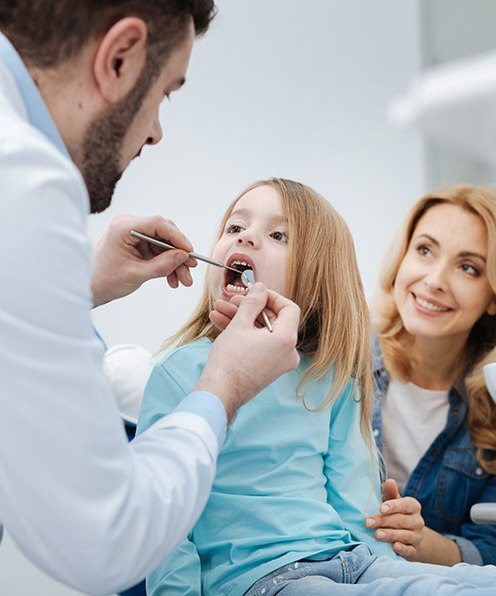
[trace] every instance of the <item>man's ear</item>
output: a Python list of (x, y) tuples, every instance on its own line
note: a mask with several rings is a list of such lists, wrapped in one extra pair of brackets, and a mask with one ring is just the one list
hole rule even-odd
[(144, 21), (135, 17), (128, 17), (120, 20), (112, 26), (98, 43), (93, 62), (93, 72), (95, 83), (105, 100), (111, 103), (115, 103), (124, 98), (134, 86), (146, 62), (147, 27)]

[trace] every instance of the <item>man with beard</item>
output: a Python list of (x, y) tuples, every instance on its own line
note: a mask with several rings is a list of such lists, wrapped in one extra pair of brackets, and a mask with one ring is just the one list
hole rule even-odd
[[(95, 250), (93, 271), (85, 229), (87, 212), (106, 209), (120, 175), (145, 144), (156, 144), (162, 136), (158, 115), (160, 101), (183, 84), (194, 36), (205, 32), (214, 13), (213, 0), (0, 0), (0, 211), (2, 223), (0, 273), (0, 519), (24, 553), (46, 572), (82, 591), (103, 594), (123, 589), (141, 579), (176, 547), (195, 523), (208, 497), (218, 451), (236, 409), (285, 371), (297, 366), (298, 307), (259, 284), (240, 303), (239, 310), (217, 341), (197, 386), (171, 415), (160, 420), (134, 442), (128, 445), (102, 366), (103, 349), (92, 329), (89, 308), (129, 293), (150, 277), (166, 276), (171, 286), (191, 283), (189, 268), (196, 263), (187, 254), (193, 247), (172, 222), (157, 218), (117, 218)], [(179, 248), (157, 255), (128, 234), (132, 227), (171, 242)], [(273, 334), (255, 321), (265, 306), (273, 318)], [(215, 324), (226, 326), (225, 310), (212, 313)]]

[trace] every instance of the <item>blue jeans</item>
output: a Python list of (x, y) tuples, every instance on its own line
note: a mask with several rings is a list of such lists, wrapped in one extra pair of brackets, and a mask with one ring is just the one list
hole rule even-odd
[(355, 595), (378, 596), (390, 595), (413, 596), (424, 596), (433, 594), (440, 596), (451, 594), (472, 596), (481, 595), (494, 596), (496, 588), (496, 569), (495, 565), (479, 566), (461, 563), (452, 567), (393, 560), (386, 557), (379, 557), (371, 554), (367, 546), (360, 545), (352, 550), (342, 552), (330, 559), (322, 561), (303, 560), (283, 567), (260, 579), (243, 596), (326, 596)]

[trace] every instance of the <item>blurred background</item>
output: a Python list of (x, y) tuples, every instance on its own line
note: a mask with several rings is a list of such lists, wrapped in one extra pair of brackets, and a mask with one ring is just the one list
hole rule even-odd
[[(94, 244), (116, 213), (159, 214), (172, 219), (189, 236), (197, 252), (208, 254), (220, 218), (231, 199), (254, 180), (272, 176), (293, 178), (315, 188), (344, 216), (353, 234), (368, 299), (373, 294), (380, 262), (394, 231), (411, 204), (429, 189), (457, 182), (494, 183), (493, 135), (491, 104), (496, 105), (488, 87), (459, 101), (435, 102), (435, 111), (421, 93), (424, 73), (441, 72), (448, 64), (453, 80), (453, 96), (467, 88), (457, 66), (492, 56), (496, 49), (496, 2), (487, 0), (326, 0), (217, 0), (219, 12), (207, 35), (195, 44), (185, 87), (163, 104), (160, 114), (165, 137), (160, 145), (145, 149), (120, 181), (111, 209), (89, 219), (89, 234)], [(193, 287), (171, 290), (163, 279), (150, 282), (134, 295), (95, 310), (94, 323), (109, 347), (122, 343), (136, 343), (153, 352), (189, 316), (199, 296), (207, 265), (198, 263)], [(0, 595), (72, 596), (78, 593), (47, 578), (23, 558), (7, 534), (0, 549)], [(487, 145), (475, 153), (473, 140), (483, 137)], [(393, 117), (400, 100), (402, 118)], [(452, 136), (460, 127), (469, 133)], [(490, 80), (490, 62), (484, 79)], [(484, 109), (479, 105), (481, 93), (484, 97)], [(411, 125), (399, 128), (393, 122)]]

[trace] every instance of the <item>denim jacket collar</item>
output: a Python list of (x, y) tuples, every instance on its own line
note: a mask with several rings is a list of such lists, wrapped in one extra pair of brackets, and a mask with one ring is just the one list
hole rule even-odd
[[(386, 369), (384, 363), (378, 339), (374, 337), (372, 341), (373, 355), (374, 392), (375, 393), (373, 419), (372, 424), (374, 437), (379, 448), (382, 452), (383, 447), (382, 436), (383, 432), (382, 415), (382, 402), (387, 393), (390, 382), (390, 374)], [(431, 446), (431, 449), (435, 449), (438, 443), (444, 443), (450, 439), (465, 419), (467, 414), (467, 396), (464, 381), (465, 374), (462, 374), (460, 378), (453, 384), (448, 393), (449, 411), (446, 426)]]

